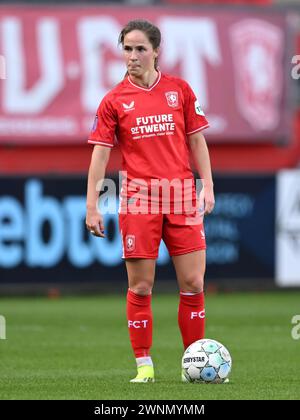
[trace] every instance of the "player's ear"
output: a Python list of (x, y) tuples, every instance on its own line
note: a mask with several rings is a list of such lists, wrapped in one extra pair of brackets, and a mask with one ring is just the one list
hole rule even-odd
[(154, 49), (154, 56), (156, 59), (159, 55), (160, 51), (160, 47), (156, 47), (158, 48)]

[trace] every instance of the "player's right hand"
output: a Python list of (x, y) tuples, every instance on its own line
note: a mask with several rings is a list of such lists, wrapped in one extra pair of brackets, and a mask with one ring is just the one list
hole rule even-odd
[(94, 235), (95, 236), (104, 238), (105, 237), (105, 233), (103, 219), (102, 215), (95, 209), (96, 210), (89, 210), (88, 208), (86, 216), (86, 226), (90, 233)]

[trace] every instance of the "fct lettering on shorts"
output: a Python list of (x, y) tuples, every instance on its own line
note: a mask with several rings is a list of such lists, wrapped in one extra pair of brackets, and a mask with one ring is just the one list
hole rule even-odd
[(132, 327), (137, 329), (142, 328), (146, 328), (147, 326), (148, 320), (141, 320), (139, 321), (135, 320), (137, 321), (128, 320), (128, 328), (132, 328)]
[(191, 319), (198, 318), (198, 317), (202, 319), (205, 318), (205, 310), (203, 310), (199, 312), (191, 312)]

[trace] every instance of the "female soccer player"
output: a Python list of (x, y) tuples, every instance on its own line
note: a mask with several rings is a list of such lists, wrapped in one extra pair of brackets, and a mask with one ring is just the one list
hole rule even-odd
[(137, 365), (137, 375), (131, 382), (154, 382), (154, 370), (150, 352), (152, 341), (152, 321), (151, 296), (155, 273), (155, 263), (161, 238), (165, 242), (174, 265), (180, 291), (178, 322), (185, 348), (195, 341), (204, 337), (205, 317), (203, 286), (206, 260), (204, 231), (199, 209), (195, 206), (196, 194), (193, 175), (189, 163), (190, 149), (203, 184), (202, 195), (204, 202), (204, 213), (209, 214), (214, 208), (213, 183), (209, 155), (205, 139), (201, 131), (209, 125), (190, 86), (184, 80), (161, 73), (157, 65), (161, 36), (159, 29), (148, 21), (132, 20), (124, 27), (119, 37), (127, 70), (125, 78), (104, 97), (98, 108), (93, 129), (88, 141), (95, 145), (90, 164), (88, 180), (86, 225), (91, 233), (101, 238), (105, 236), (103, 218), (97, 208), (99, 181), (104, 179), (110, 151), (117, 139), (123, 159), (123, 175), (119, 216), (119, 226), (123, 243), (123, 252), (128, 276), (127, 313), (129, 334)]

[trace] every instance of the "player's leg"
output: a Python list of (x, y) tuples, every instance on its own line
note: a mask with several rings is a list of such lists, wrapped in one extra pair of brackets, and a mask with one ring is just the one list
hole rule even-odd
[(151, 295), (154, 282), (155, 272), (155, 260), (151, 259), (125, 259), (128, 278), (127, 311), (128, 328), (131, 343), (136, 360), (138, 372), (137, 377), (130, 382), (154, 382), (154, 374), (153, 363), (151, 358), (150, 351), (152, 344), (152, 322)]
[(138, 370), (138, 375), (133, 382), (145, 382), (154, 380), (154, 373), (150, 350), (152, 342), (152, 323), (151, 296), (155, 273), (155, 261), (158, 255), (158, 249), (161, 237), (162, 227), (162, 219), (161, 215), (148, 215), (120, 214), (119, 222), (123, 245), (123, 256), (125, 260), (128, 277), (128, 281), (129, 287), (127, 295), (127, 312), (129, 336), (136, 359)]
[(196, 294), (202, 292), (204, 287), (204, 278), (206, 266), (206, 252), (204, 248), (203, 250), (199, 250), (180, 255), (172, 256), (172, 259), (176, 273), (178, 283), (180, 290), (186, 293), (192, 293)]
[(178, 321), (185, 349), (193, 342), (204, 337), (205, 321), (204, 296), (203, 288), (206, 258), (205, 250), (206, 246), (203, 224), (199, 223), (195, 212), (195, 217), (190, 216), (186, 217), (182, 214), (175, 214), (165, 215), (163, 230), (163, 238), (172, 257), (180, 290), (180, 294), (178, 314)]
[(152, 343), (152, 313), (151, 306), (152, 288), (154, 283), (155, 269), (155, 259), (127, 259), (125, 260), (128, 278), (127, 311), (128, 326), (130, 339), (136, 359), (142, 359), (137, 361), (138, 367), (143, 359), (150, 361), (150, 350)]
[(204, 295), (203, 288), (205, 268), (205, 250), (200, 250), (189, 253), (172, 257), (177, 277), (180, 293), (178, 313), (178, 322), (182, 337), (183, 343), (185, 349), (195, 341), (203, 338), (205, 331), (205, 316)]

